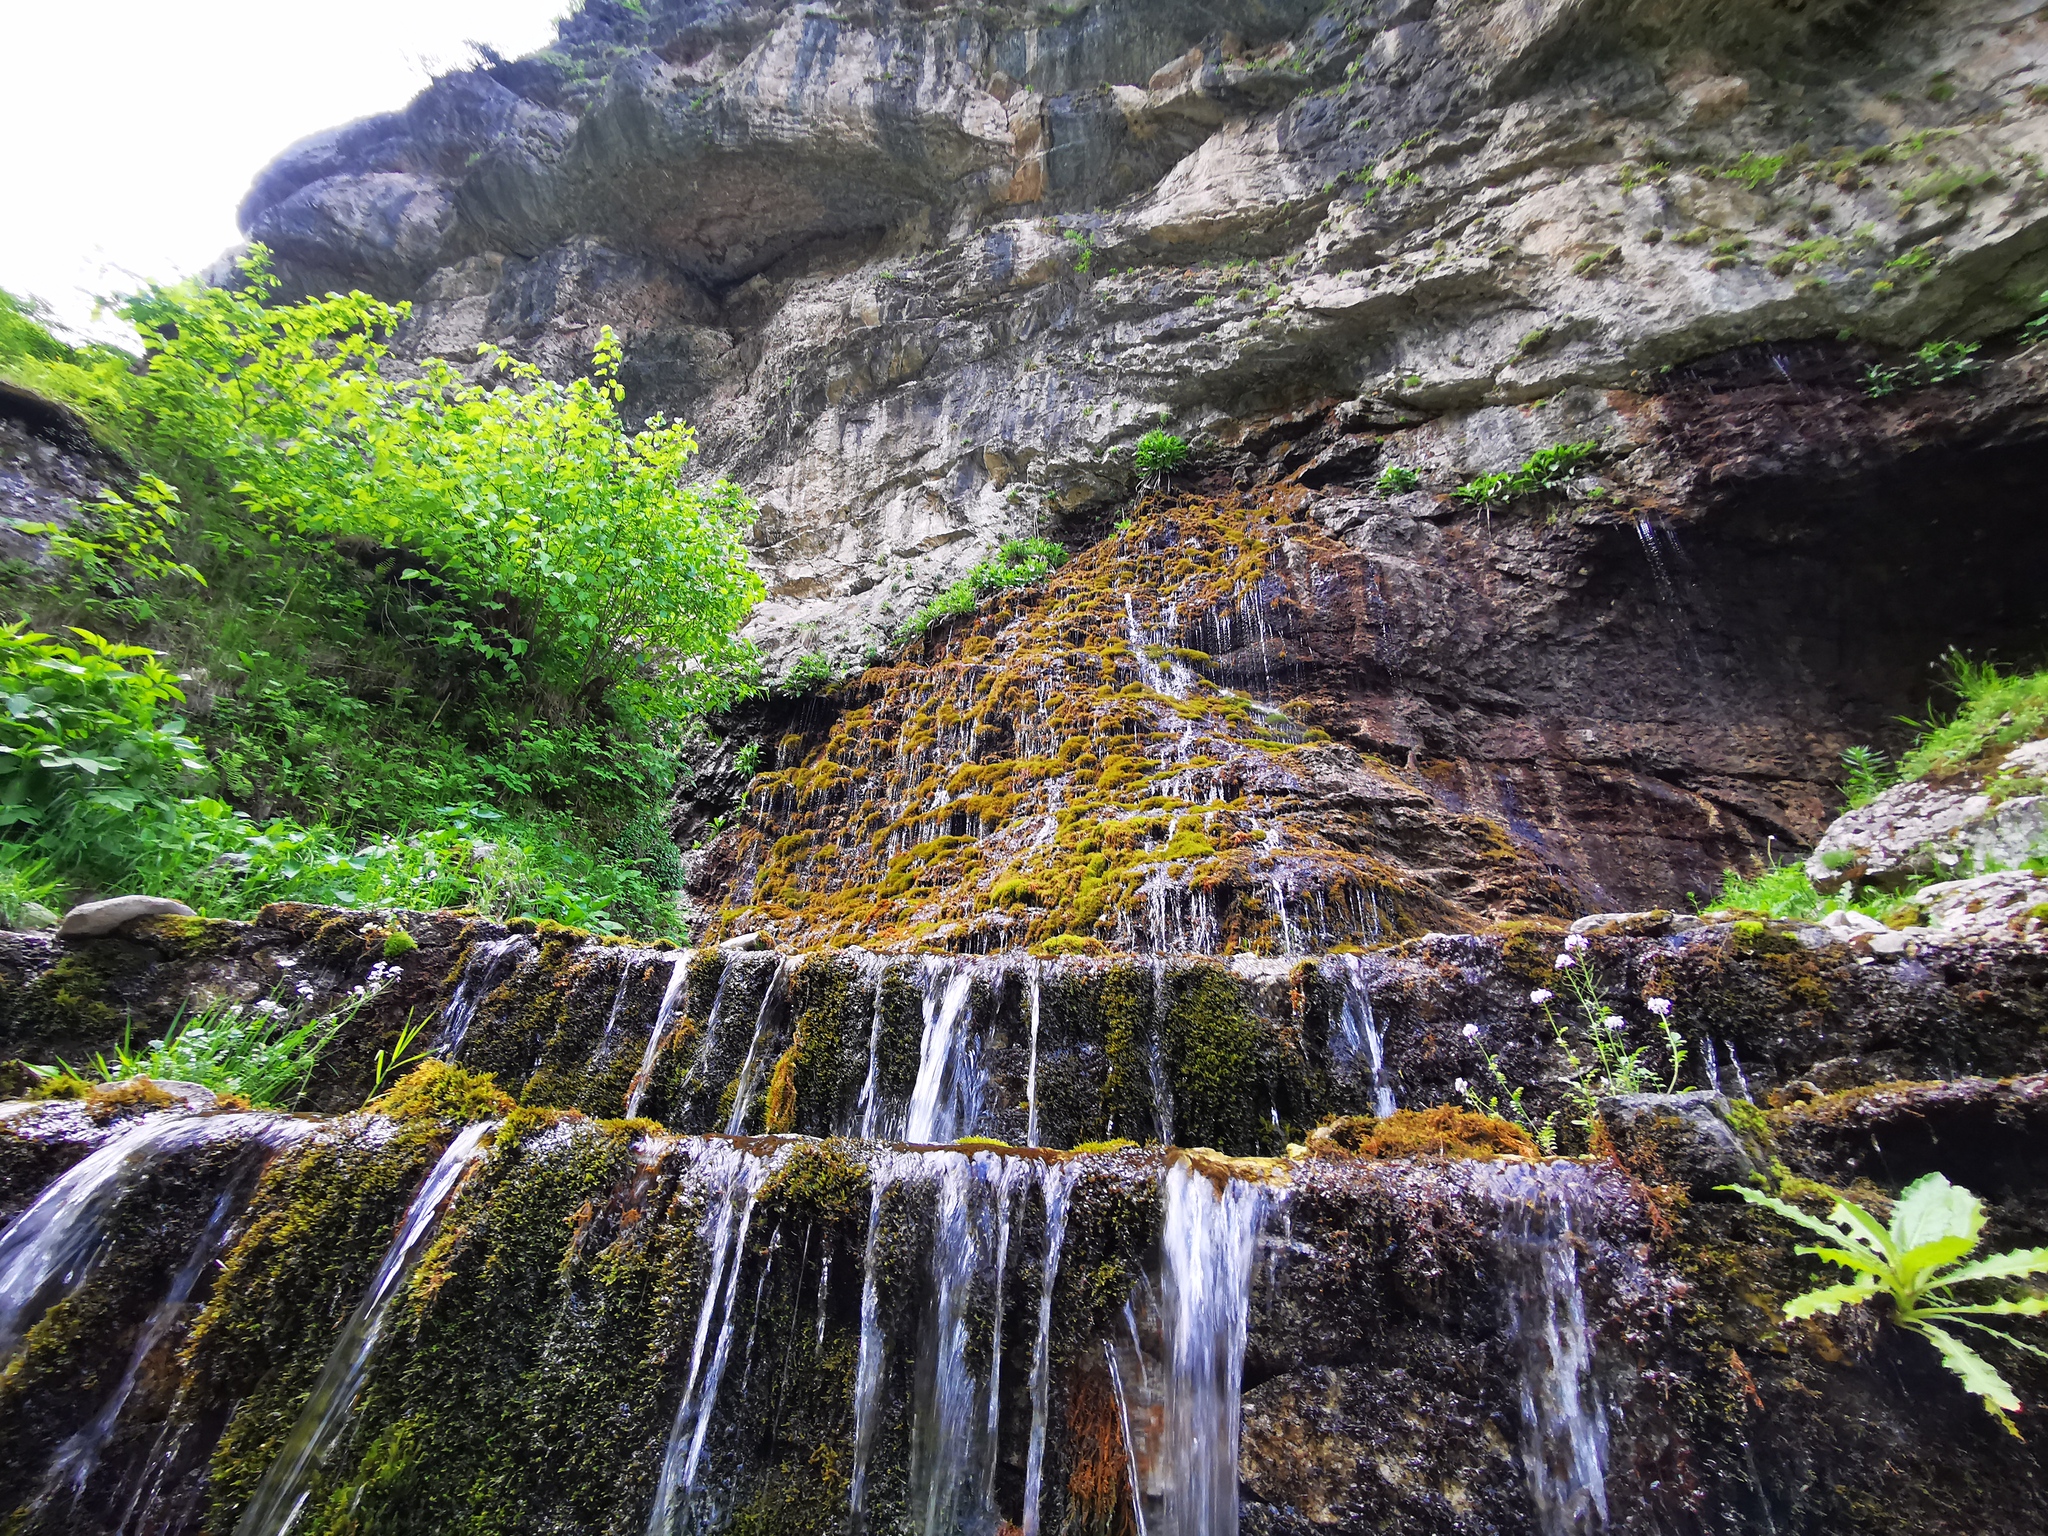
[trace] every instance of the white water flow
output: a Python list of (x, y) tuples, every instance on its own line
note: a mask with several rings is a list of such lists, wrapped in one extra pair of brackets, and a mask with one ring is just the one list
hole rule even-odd
[(520, 935), (474, 945), (466, 957), (456, 991), (442, 1011), (442, 1033), (438, 1048), (448, 1060), (454, 1060), (483, 1001), (535, 952), (533, 945)]
[(617, 1023), (639, 956), (636, 952), (627, 952), (621, 956), (621, 970), (613, 1001), (596, 1050), (601, 1055), (609, 1045), (615, 1032)]
[(1126, 1460), (1126, 1470), (1137, 1536), (1146, 1536), (1143, 1489), (1139, 1463), (1139, 1450), (1133, 1431), (1128, 1397), (1123, 1382), (1115, 1347), (1106, 1338), (1102, 1343), (1102, 1349), (1118, 1414), (1120, 1431)]
[(1385, 1064), (1382, 1037), (1373, 1010), (1363, 957), (1356, 955), (1343, 955), (1334, 958), (1343, 995), (1336, 1022), (1346, 1043), (1350, 1062), (1354, 1064), (1363, 1059), (1369, 1063), (1375, 1100), (1374, 1113), (1382, 1119), (1395, 1113), (1396, 1102)]
[(361, 1301), (340, 1333), (285, 1442), (265, 1472), (236, 1526), (237, 1536), (282, 1536), (292, 1529), (311, 1491), (311, 1481), (326, 1455), (342, 1435), (391, 1309), (435, 1231), (462, 1177), (483, 1152), (484, 1139), (496, 1128), (495, 1120), (469, 1124), (455, 1137), (415, 1194)]
[(901, 1170), (894, 1154), (882, 1154), (869, 1163), (871, 1202), (870, 1220), (864, 1248), (859, 1350), (854, 1388), (854, 1448), (849, 1493), (849, 1509), (854, 1530), (859, 1532), (864, 1521), (867, 1471), (879, 1425), (885, 1347), (880, 1318), (879, 1271), (879, 1245), (885, 1196)]
[(1038, 1324), (1029, 1389), (1032, 1413), (1023, 1498), (1023, 1536), (1040, 1536), (1040, 1505), (1043, 1483), (1044, 1452), (1049, 1408), (1051, 1338), (1054, 1300), (1074, 1173), (1067, 1164), (1057, 1163), (1043, 1167), (1041, 1187), (1044, 1209), (1044, 1254), (1041, 1268)]
[(134, 1120), (116, 1129), (104, 1144), (65, 1172), (0, 1234), (0, 1367), (4, 1367), (24, 1335), (46, 1308), (84, 1283), (101, 1252), (107, 1218), (156, 1164), (181, 1152), (211, 1142), (246, 1137), (268, 1144), (301, 1133), (300, 1122), (265, 1114), (196, 1115), (173, 1113)]
[(1164, 1497), (1161, 1536), (1234, 1536), (1238, 1529), (1239, 1408), (1252, 1270), (1267, 1193), (1262, 1186), (1231, 1178), (1220, 1185), (1184, 1159), (1176, 1159), (1165, 1172), (1162, 1237), (1162, 1316), (1167, 1369), (1162, 1447)]
[[(745, 1240), (759, 1190), (769, 1171), (770, 1161), (723, 1142), (704, 1143), (693, 1172), (705, 1185), (707, 1206), (701, 1233), (709, 1268), (694, 1337), (689, 1371), (668, 1439), (659, 1485), (647, 1527), (648, 1536), (671, 1536), (682, 1528), (730, 1351), (735, 1315), (735, 1300), (743, 1264)], [(716, 1523), (708, 1513), (695, 1523), (702, 1528)]]
[(927, 962), (919, 1067), (902, 1139), (914, 1144), (945, 1144), (972, 1132), (980, 1117), (985, 1084), (970, 1006), (974, 970), (968, 965), (936, 960)]
[(1167, 982), (1164, 962), (1156, 959), (1152, 962), (1153, 1006), (1146, 1055), (1149, 1082), (1152, 1094), (1155, 1123), (1161, 1145), (1171, 1146), (1174, 1141), (1174, 1110), (1170, 1080), (1166, 1068), (1162, 1043), (1168, 1006)]
[(1713, 1036), (1705, 1036), (1704, 1064), (1710, 1092), (1717, 1097), (1721, 1095), (1721, 1086), (1718, 1057), (1718, 1048)]
[(991, 1413), (999, 1386), (1000, 1309), (998, 1304), (989, 1380), (980, 1380), (971, 1362), (978, 1302), (986, 1305), (992, 1280), (999, 1289), (1007, 1222), (1001, 1218), (1011, 1184), (1002, 1160), (990, 1153), (938, 1153), (933, 1237), (930, 1252), (930, 1297), (918, 1361), (909, 1475), (909, 1515), (924, 1536), (993, 1532)]
[(794, 960), (787, 956), (778, 956), (774, 971), (762, 996), (749, 1049), (736, 1082), (734, 1101), (725, 1129), (727, 1135), (742, 1135), (747, 1114), (766, 1058), (762, 1049), (775, 1003), (783, 991)]
[(1041, 1000), (1041, 973), (1037, 958), (1031, 958), (1026, 966), (1029, 1021), (1029, 1059), (1026, 1088), (1027, 1120), (1026, 1146), (1039, 1146), (1039, 1109), (1037, 1091), (1037, 1074)]
[(861, 963), (864, 972), (872, 978), (874, 990), (872, 1015), (865, 1076), (855, 1112), (855, 1125), (861, 1138), (873, 1139), (877, 1133), (879, 1109), (879, 1055), (884, 1016), (885, 985), (887, 977), (886, 962), (879, 956), (863, 956)]
[(1495, 1177), (1500, 1181), (1501, 1223), (1496, 1239), (1505, 1271), (1510, 1337), (1520, 1364), (1521, 1454), (1537, 1525), (1543, 1536), (1583, 1536), (1607, 1524), (1608, 1507), (1605, 1488), (1608, 1429), (1593, 1379), (1593, 1341), (1577, 1267), (1569, 1170), (1503, 1164)]
[[(645, 1046), (640, 1067), (632, 1081), (626, 1105), (626, 1118), (638, 1117), (649, 1085), (661, 1042), (668, 1031), (678, 1002), (686, 988), (687, 972), (693, 951), (683, 950), (674, 956), (670, 975)], [(722, 994), (723, 980), (721, 976), (720, 989)]]
[[(185, 1314), (186, 1307), (208, 1264), (222, 1251), (234, 1221), (246, 1205), (262, 1161), (252, 1158), (217, 1196), (207, 1220), (137, 1336), (123, 1374), (92, 1420), (69, 1437), (55, 1453), (34, 1502), (38, 1509), (46, 1508), (68, 1486), (74, 1505), (96, 1472), (100, 1457), (153, 1356)], [(279, 1119), (267, 1126), (252, 1145), (266, 1154), (283, 1142), (299, 1139), (313, 1130), (311, 1122)]]

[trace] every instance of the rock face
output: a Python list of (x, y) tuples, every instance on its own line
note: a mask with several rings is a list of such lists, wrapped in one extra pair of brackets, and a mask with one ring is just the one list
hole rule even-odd
[[(583, 7), (550, 51), (450, 75), (409, 107), (296, 145), (257, 180), (242, 215), (298, 287), (356, 284), (416, 303), (404, 349), (465, 359), (486, 340), (560, 371), (580, 366), (602, 324), (625, 337), (632, 403), (688, 416), (703, 432), (706, 468), (740, 478), (762, 505), (754, 551), (772, 587), (752, 632), (776, 659), (816, 649), (849, 666), (1002, 538), (1039, 531), (1086, 544), (1136, 486), (1129, 446), (1160, 420), (1194, 441), (1205, 482), (1287, 496), (1286, 512), (1349, 545), (1377, 638), (1295, 695), (1306, 722), (1378, 755), (1447, 810), (1493, 816), (1596, 907), (1644, 907), (1713, 888), (1722, 867), (1818, 836), (1839, 751), (1924, 705), (1922, 667), (1945, 646), (2021, 652), (2041, 634), (2032, 583), (2048, 534), (2018, 512), (2038, 460), (2045, 381), (2036, 355), (1998, 338), (2048, 282), (2031, 156), (2044, 147), (2037, 31), (1971, 4), (1492, 4), (1092, 3), (1073, 11), (676, 1)], [(1600, 445), (1584, 476), (1545, 496), (1473, 507), (1448, 492), (1568, 440)], [(1924, 340), (1991, 338), (1973, 375), (1870, 397), (1863, 371)], [(1416, 470), (1414, 492), (1377, 489), (1387, 466)]]

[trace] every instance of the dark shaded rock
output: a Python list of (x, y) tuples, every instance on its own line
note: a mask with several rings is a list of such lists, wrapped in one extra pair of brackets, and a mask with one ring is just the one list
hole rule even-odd
[(1599, 1130), (1619, 1161), (1646, 1184), (1678, 1184), (1695, 1198), (1707, 1198), (1722, 1184), (1748, 1184), (1769, 1164), (1767, 1155), (1731, 1123), (1728, 1100), (1718, 1095), (1696, 1093), (1636, 1094), (1602, 1098), (1598, 1113)]

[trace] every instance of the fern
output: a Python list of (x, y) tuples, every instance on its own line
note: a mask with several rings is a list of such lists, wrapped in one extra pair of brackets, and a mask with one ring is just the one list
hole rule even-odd
[(2035, 1316), (2048, 1314), (2048, 1295), (2036, 1294), (1976, 1303), (1957, 1294), (1957, 1288), (1983, 1282), (2048, 1274), (2048, 1247), (2014, 1251), (1963, 1263), (1980, 1245), (1985, 1216), (1981, 1199), (1932, 1172), (1908, 1186), (1897, 1201), (1888, 1227), (1854, 1202), (1838, 1196), (1825, 1221), (1786, 1202), (1739, 1185), (1721, 1187), (1822, 1237), (1826, 1245), (1801, 1244), (1796, 1251), (1852, 1271), (1852, 1279), (1811, 1290), (1784, 1304), (1788, 1320), (1829, 1313), (1889, 1296), (1895, 1322), (1933, 1343), (1943, 1363), (2010, 1433), (2020, 1434), (2008, 1415), (2022, 1407), (2014, 1390), (1995, 1368), (1952, 1330), (1968, 1328), (2047, 1360), (2048, 1352), (1976, 1319), (1985, 1316)]

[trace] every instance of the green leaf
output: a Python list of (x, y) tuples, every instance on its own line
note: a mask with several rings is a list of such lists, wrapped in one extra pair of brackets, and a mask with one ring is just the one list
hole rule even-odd
[(1900, 1253), (1909, 1253), (1918, 1247), (1946, 1238), (1961, 1238), (1969, 1240), (1963, 1252), (1974, 1246), (1986, 1220), (1981, 1202), (1973, 1193), (1952, 1184), (1945, 1176), (1935, 1171), (1915, 1181), (1904, 1190), (1894, 1208), (1890, 1228), (1890, 1239)]
[(1975, 1280), (2022, 1277), (2037, 1274), (2048, 1274), (2048, 1246), (2032, 1249), (2014, 1250), (1961, 1266), (1940, 1276), (1937, 1283), (1944, 1287)]
[(2006, 1414), (2022, 1406), (2013, 1388), (1991, 1365), (1965, 1343), (1936, 1325), (1923, 1322), (1911, 1325), (1937, 1348), (1946, 1367), (1960, 1378), (1965, 1388), (1979, 1396), (1988, 1410), (2017, 1438), (2019, 1433)]
[(1818, 1314), (1833, 1314), (1843, 1307), (1865, 1303), (1882, 1293), (1874, 1280), (1860, 1279), (1856, 1281), (1816, 1289), (1794, 1298), (1784, 1304), (1783, 1313), (1788, 1318), (1801, 1318)]
[(1842, 1239), (1843, 1233), (1827, 1223), (1784, 1201), (1745, 1186), (1731, 1184), (1717, 1187), (1723, 1191), (1734, 1193), (1750, 1203), (1768, 1210), (1813, 1232), (1835, 1245)]

